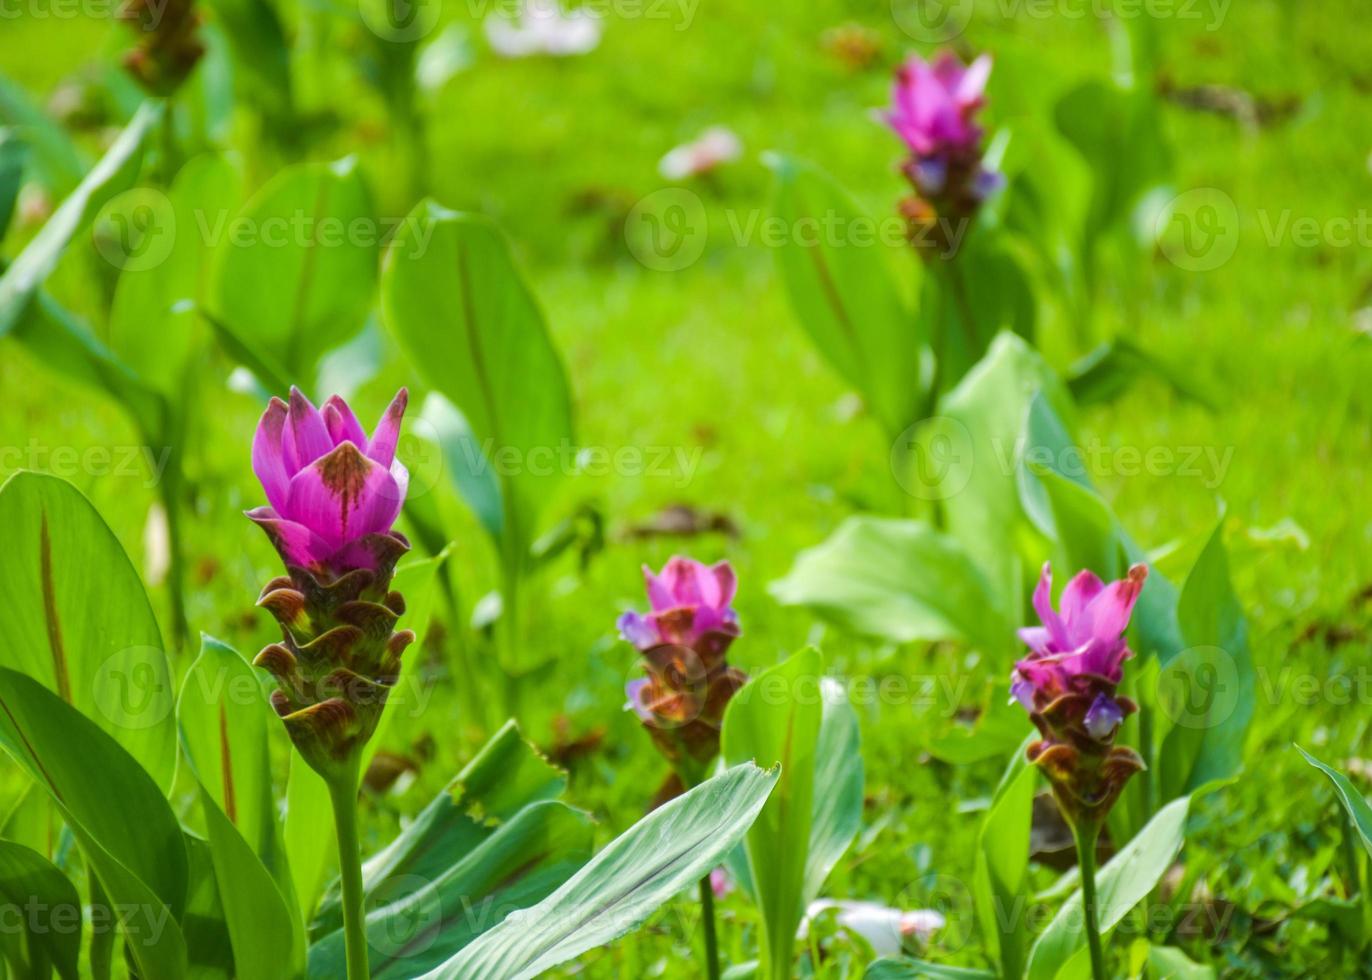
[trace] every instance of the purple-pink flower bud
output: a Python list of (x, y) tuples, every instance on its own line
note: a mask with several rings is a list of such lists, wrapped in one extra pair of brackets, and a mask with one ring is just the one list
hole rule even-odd
[(710, 567), (688, 558), (672, 557), (656, 576), (646, 565), (643, 570), (652, 612), (646, 615), (629, 610), (620, 617), (618, 624), (622, 637), (642, 651), (664, 643), (692, 646), (706, 634), (722, 632), (738, 635), (737, 613), (729, 606), (736, 592), (736, 579), (729, 562), (720, 562)]
[(918, 158), (926, 159), (961, 155), (975, 150), (981, 137), (981, 129), (976, 125), (975, 115), (984, 104), (985, 89), (992, 65), (990, 57), (983, 54), (966, 67), (952, 51), (943, 51), (932, 64), (913, 54), (897, 71), (892, 96), (892, 108), (884, 115), (888, 124)]
[(291, 389), (289, 405), (274, 397), (259, 422), (252, 449), (252, 465), (270, 504), (246, 513), (266, 532), (288, 566), (334, 577), (358, 568), (373, 570), (395, 549), (390, 539), (403, 540), (391, 530), (404, 502), (409, 480), (406, 468), (395, 457), (401, 423), (409, 396), (402, 388), (383, 414), (370, 439), (343, 398), (331, 396), (319, 411), (298, 389)]

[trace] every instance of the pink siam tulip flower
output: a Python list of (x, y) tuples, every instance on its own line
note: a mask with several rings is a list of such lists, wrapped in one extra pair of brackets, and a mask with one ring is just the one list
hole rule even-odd
[(1131, 775), (1144, 767), (1134, 750), (1113, 744), (1118, 727), (1137, 708), (1131, 700), (1116, 693), (1123, 676), (1122, 663), (1133, 656), (1123, 635), (1148, 575), (1144, 565), (1131, 566), (1126, 578), (1106, 584), (1090, 571), (1082, 571), (1065, 586), (1057, 611), (1053, 609), (1051, 569), (1046, 563), (1032, 600), (1042, 624), (1018, 631), (1031, 653), (1017, 663), (1012, 676), (1011, 694), (1026, 710), (1044, 738), (1029, 747), (1029, 759), (1046, 773), (1062, 811), (1075, 825), (1098, 826)]
[(992, 65), (989, 55), (982, 55), (965, 67), (954, 53), (945, 50), (931, 63), (913, 55), (896, 72), (891, 108), (880, 116), (911, 152), (901, 168), (916, 194), (901, 201), (899, 209), (909, 224), (911, 242), (939, 245), (937, 254), (946, 257), (956, 253), (960, 243), (952, 238), (947, 228), (971, 219), (985, 200), (1003, 185), (1003, 176), (983, 167), (981, 142), (983, 133), (975, 118), (985, 103), (985, 91)]
[(647, 616), (631, 611), (625, 612), (617, 622), (622, 636), (640, 650), (646, 650), (664, 643), (692, 646), (708, 633), (725, 633), (732, 637), (738, 635), (737, 615), (729, 605), (736, 593), (736, 578), (729, 564), (724, 561), (710, 566), (683, 557), (672, 557), (657, 576), (646, 565), (643, 570), (652, 611)]
[[(1144, 565), (1134, 565), (1126, 578), (1106, 585), (1088, 569), (1081, 572), (1066, 585), (1061, 598), (1060, 612), (1053, 609), (1051, 601), (1052, 582), (1050, 565), (1045, 564), (1032, 601), (1043, 625), (1020, 629), (1018, 637), (1030, 647), (1030, 656), (1017, 662), (1011, 689), (1015, 698), (1030, 712), (1065, 694), (1080, 692), (1082, 678), (1105, 680), (1112, 688), (1122, 680), (1122, 663), (1132, 656), (1123, 635), (1148, 573)], [(1107, 736), (1124, 717), (1103, 690), (1095, 695), (1086, 717), (1086, 726), (1096, 738)]]
[(976, 149), (982, 134), (974, 119), (976, 113), (984, 104), (984, 95), (992, 64), (989, 55), (982, 55), (966, 67), (951, 51), (943, 51), (932, 64), (912, 55), (897, 71), (890, 110), (883, 117), (919, 159), (929, 159), (963, 154)]
[(720, 730), (726, 703), (746, 681), (746, 675), (727, 664), (727, 650), (740, 633), (736, 612), (730, 606), (736, 590), (736, 577), (726, 561), (710, 566), (686, 558), (672, 557), (659, 575), (643, 568), (652, 612), (645, 615), (629, 610), (617, 621), (622, 637), (639, 649), (648, 675), (625, 685), (628, 702), (687, 788), (699, 782), (718, 753)]
[(291, 389), (289, 405), (273, 397), (259, 424), (252, 448), (252, 465), (270, 503), (246, 514), (268, 534), (287, 566), (335, 576), (360, 568), (372, 570), (395, 550), (392, 542), (406, 543), (391, 529), (405, 500), (409, 473), (394, 455), (409, 394), (404, 388), (399, 391), (369, 438), (344, 400), (332, 395), (320, 411), (296, 388)]

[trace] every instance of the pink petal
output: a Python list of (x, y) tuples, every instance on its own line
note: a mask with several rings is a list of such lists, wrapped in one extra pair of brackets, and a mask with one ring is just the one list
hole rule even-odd
[(1037, 655), (1050, 655), (1054, 650), (1052, 638), (1048, 630), (1041, 626), (1020, 628), (1017, 632), (1019, 639)]
[(1148, 568), (1140, 563), (1131, 567), (1126, 578), (1110, 583), (1092, 600), (1086, 610), (1083, 628), (1098, 641), (1105, 642), (1117, 640), (1127, 627), (1136, 601), (1142, 589), (1148, 573)]
[(717, 591), (717, 598), (714, 604), (718, 606), (727, 606), (732, 602), (736, 594), (737, 584), (736, 576), (728, 561), (721, 561), (712, 566)]
[(291, 473), (287, 467), (282, 444), (283, 431), (287, 420), (287, 407), (280, 399), (273, 397), (260, 420), (255, 434), (251, 453), (253, 470), (262, 486), (272, 507), (279, 509), (285, 506)]
[(305, 525), (336, 548), (363, 535), (388, 531), (399, 513), (403, 500), (395, 480), (387, 469), (367, 458), (350, 442), (345, 442), (322, 458), (313, 462), (294, 477), (290, 485), (286, 517)]
[(691, 559), (674, 555), (665, 566), (661, 577), (665, 582), (675, 600), (674, 605), (698, 605), (706, 601), (702, 591), (702, 586), (706, 578), (704, 567)]
[(291, 390), (288, 412), (289, 429), (297, 457), (298, 465), (303, 467), (328, 454), (334, 447), (323, 418), (313, 404), (294, 385)]
[(264, 530), (287, 564), (307, 568), (323, 563), (332, 550), (328, 543), (306, 526), (281, 518), (271, 507), (262, 507), (246, 512), (246, 516)]
[[(676, 606), (675, 596), (664, 577), (657, 576), (648, 565), (643, 565), (642, 570), (644, 575), (646, 588), (651, 608), (655, 611), (662, 611)], [(664, 576), (666, 571), (664, 566)]]
[(1071, 647), (1062, 622), (1052, 606), (1052, 580), (1050, 563), (1044, 563), (1040, 578), (1033, 595), (1033, 605), (1052, 641), (1058, 648), (1064, 650)]
[(365, 453), (368, 448), (368, 441), (365, 432), (345, 400), (337, 395), (332, 395), (324, 404), (322, 415), (331, 440), (334, 446), (346, 441), (350, 441)]
[(1086, 610), (1090, 603), (1099, 593), (1104, 586), (1099, 577), (1089, 570), (1082, 570), (1065, 587), (1059, 603), (1062, 620), (1069, 637), (1075, 646), (1084, 643), (1090, 636), (1089, 628), (1083, 632), (1082, 627), (1087, 625)]
[(992, 60), (989, 54), (983, 54), (974, 60), (967, 68), (958, 81), (954, 89), (954, 98), (960, 107), (965, 109), (979, 107), (984, 100), (984, 93), (992, 67)]
[(383, 414), (374, 431), (369, 445), (366, 451), (368, 457), (385, 467), (390, 467), (394, 459), (402, 421), (408, 404), (408, 392), (406, 388), (401, 388)]

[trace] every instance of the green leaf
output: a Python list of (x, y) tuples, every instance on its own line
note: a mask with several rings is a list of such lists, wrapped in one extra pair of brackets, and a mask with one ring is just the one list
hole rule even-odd
[[(442, 792), (385, 848), (365, 861), (363, 867), (364, 894), (371, 896), (381, 889), (394, 889), (406, 879), (437, 880), (461, 856), (480, 846), (501, 826), (529, 804), (556, 799), (566, 786), (566, 774), (546, 761), (521, 735), (515, 722), (509, 720)], [(342, 928), (341, 894), (336, 880), (322, 901), (310, 931), (316, 936)]]
[(105, 203), (132, 184), (141, 167), (144, 144), (149, 134), (161, 119), (162, 106), (149, 101), (143, 105), (103, 157), (56, 210), (38, 233), (0, 276), (0, 338), (14, 329), (75, 236), (88, 226)]
[(572, 442), (572, 412), (567, 378), (538, 307), (515, 264), (506, 241), (492, 222), (480, 216), (455, 213), (426, 200), (411, 213), (388, 252), (382, 287), (382, 308), (389, 328), (424, 379), (461, 409), (499, 477), (503, 510), (498, 542), (507, 576), (520, 573), (528, 561), (529, 546), (536, 536), (539, 513), (562, 474), (557, 455)]
[(336, 861), (337, 849), (332, 810), (327, 783), (296, 754), (292, 753), (287, 784), (286, 809), (283, 833), (286, 851), (290, 856), (290, 867), (297, 903), (302, 916), (308, 918), (314, 911), (326, 884), (325, 877), (331, 861)]
[(1025, 913), (1028, 909), (1027, 884), (1033, 799), (1037, 780), (1035, 768), (1028, 764), (1025, 751), (1033, 736), (1029, 736), (1012, 756), (978, 834), (974, 873), (973, 890), (977, 919), (988, 948), (999, 963), (1001, 976), (1016, 977), (1022, 975), (1029, 937)]
[(420, 418), (433, 432), (445, 466), (462, 498), (491, 538), (499, 542), (503, 529), (503, 507), (499, 482), (491, 465), (465, 416), (451, 401), (437, 393), (430, 393), (423, 402)]
[(729, 769), (657, 809), (609, 844), (572, 878), (540, 903), (511, 916), (473, 941), (456, 956), (426, 976), (438, 980), (526, 980), (636, 929), (657, 908), (705, 875), (748, 831), (776, 782), (778, 773), (743, 764)]
[(291, 378), (311, 385), (320, 357), (360, 332), (373, 305), (377, 272), (377, 222), (357, 161), (349, 158), (335, 163), (305, 163), (285, 168), (256, 194), (224, 231), (224, 240), (217, 245), (210, 292), (212, 318), (244, 347), (259, 352)]
[(1351, 823), (1358, 833), (1362, 846), (1372, 858), (1372, 809), (1361, 792), (1356, 789), (1347, 777), (1312, 755), (1299, 746), (1295, 746), (1309, 764), (1323, 772), (1333, 784)]
[(179, 171), (166, 197), (154, 190), (128, 195), (127, 207), (138, 209), (125, 220), (139, 224), (146, 244), (126, 262), (117, 282), (110, 313), (109, 334), (111, 350), (143, 380), (174, 403), (181, 403), (189, 380), (187, 367), (201, 333), (199, 311), (205, 302), (212, 235), (225, 233), (219, 222), (226, 222), (237, 211), (242, 195), (240, 177), (223, 156), (206, 154), (192, 159)]
[(38, 177), (51, 193), (58, 196), (65, 195), (79, 183), (87, 170), (87, 164), (66, 131), (15, 82), (0, 73), (0, 122), (9, 127), (32, 149), (34, 168)]
[(187, 949), (178, 923), (187, 896), (188, 860), (180, 827), (159, 787), (118, 741), (35, 680), (9, 668), (0, 668), (0, 744), (23, 769), (48, 790), (112, 903), (137, 912), (122, 925), (128, 949), (143, 976), (151, 980), (180, 980), (186, 969)]
[(1213, 967), (1200, 965), (1191, 960), (1183, 951), (1174, 947), (1150, 946), (1148, 953), (1148, 975), (1151, 980), (1215, 980), (1216, 972)]
[[(773, 162), (777, 183), (775, 210), (789, 232), (776, 253), (778, 269), (789, 296), (794, 314), (824, 357), (846, 382), (855, 388), (892, 439), (920, 416), (934, 369), (928, 340), (917, 317), (905, 305), (887, 269), (883, 246), (875, 232), (878, 227), (831, 178), (809, 164), (779, 156)], [(904, 273), (918, 282), (920, 266), (911, 260)]]
[(5, 595), (5, 627), (0, 632), (0, 666), (15, 668), (51, 689), (109, 733), (152, 777), (164, 791), (172, 786), (176, 761), (173, 683), (158, 628), (138, 574), (100, 515), (76, 488), (56, 477), (20, 471), (0, 488), (0, 524), (7, 542), (0, 560), (0, 594)]
[(14, 130), (9, 128), (0, 128), (0, 243), (5, 238), (22, 183), (24, 168), (28, 153), (27, 147), (16, 135)]
[[(367, 891), (369, 963), (372, 980), (404, 980), (441, 966), (480, 935), (497, 926), (510, 913), (543, 900), (587, 862), (593, 852), (593, 827), (587, 815), (557, 801), (529, 802), (488, 834), (476, 846), (433, 854), (442, 864), (422, 872), (413, 867), (370, 884)], [(318, 938), (310, 949), (310, 975), (330, 978), (346, 974), (345, 940), (341, 929)]]
[(1161, 748), (1163, 799), (1193, 791), (1208, 782), (1232, 776), (1242, 766), (1244, 741), (1253, 716), (1256, 693), (1256, 677), (1248, 644), (1246, 619), (1231, 586), (1221, 518), (1184, 583), (1176, 611), (1186, 647), (1163, 671), (1159, 689), (1160, 706), (1172, 723)]
[(232, 948), (235, 977), (284, 978), (301, 976), (304, 965), (304, 933), (298, 914), (283, 896), (274, 877), (202, 784), (200, 788), (200, 801), (207, 828), (214, 870)]
[(863, 976), (865, 980), (995, 980), (996, 974), (986, 971), (925, 962), (907, 958), (883, 958), (875, 961), (868, 966)]
[(270, 754), (270, 731), (280, 724), (270, 706), (263, 678), (233, 649), (210, 636), (202, 636), (200, 652), (183, 679), (177, 705), (177, 715), (185, 754), (202, 790), (247, 843), (257, 860), (273, 870), (278, 881), (289, 880), (278, 826)]
[(1039, 392), (1059, 413), (1071, 410), (1067, 397), (1050, 366), (1020, 336), (1004, 332), (995, 339), (986, 355), (939, 404), (939, 415), (947, 421), (928, 426), (920, 446), (921, 459), (933, 463), (937, 483), (929, 487), (941, 504), (947, 532), (960, 541), (994, 588), (1003, 609), (1018, 609), (1024, 592), (1024, 561), (1014, 543), (1027, 523), (1020, 500), (1015, 452), (1031, 406)]
[(48, 970), (39, 966), (45, 961), (65, 980), (74, 980), (78, 975), (83, 914), (80, 894), (73, 883), (44, 856), (25, 846), (6, 840), (0, 840), (0, 898), (7, 908), (22, 910), (17, 929), (13, 920), (6, 924), (0, 939), (8, 947), (7, 954), (27, 945), (28, 962), (10, 962), (17, 976), (48, 976)]
[[(766, 765), (781, 764), (781, 774), (776, 788), (745, 840), (750, 887), (762, 915), (765, 937), (761, 945), (760, 977), (789, 977), (796, 934), (808, 899), (813, 897), (829, 868), (811, 865), (811, 850), (820, 731), (825, 699), (821, 695), (822, 665), (818, 652), (808, 648), (754, 677), (728, 702), (721, 739), (721, 755), (731, 766), (751, 761)], [(846, 840), (832, 842), (823, 860), (830, 867), (852, 839), (849, 833)], [(824, 768), (841, 765), (839, 760), (825, 759)]]
[(864, 773), (858, 717), (849, 700), (844, 685), (832, 678), (823, 678), (821, 682), (822, 709), (815, 753), (814, 784), (822, 789), (813, 800), (810, 834), (804, 879), (805, 905), (818, 895), (830, 872), (850, 846), (861, 827), (864, 792)]
[(232, 59), (235, 93), (238, 99), (255, 107), (266, 115), (278, 126), (287, 125), (291, 115), (292, 96), (290, 54), (282, 24), (274, 6), (267, 0), (207, 0), (207, 7), (213, 11), (215, 22), (222, 27)]
[[(1102, 936), (1106, 935), (1134, 906), (1148, 895), (1161, 879), (1182, 847), (1186, 820), (1191, 799), (1189, 795), (1169, 803), (1097, 873), (1098, 920)], [(1028, 980), (1050, 980), (1059, 976), (1069, 963), (1087, 956), (1081, 891), (1076, 890), (1037, 939), (1031, 951), (1027, 974)]]
[(846, 519), (826, 542), (801, 552), (787, 577), (772, 583), (768, 590), (784, 605), (802, 605), (850, 632), (897, 642), (959, 639), (992, 650), (1003, 650), (1013, 637), (1013, 625), (987, 580), (960, 543), (920, 521), (858, 516)]
[(1075, 401), (1082, 406), (1113, 401), (1138, 379), (1147, 376), (1155, 377), (1165, 383), (1180, 397), (1194, 401), (1214, 411), (1219, 410), (1215, 399), (1181, 367), (1167, 362), (1147, 351), (1126, 337), (1116, 337), (1091, 351), (1070, 369), (1067, 384)]

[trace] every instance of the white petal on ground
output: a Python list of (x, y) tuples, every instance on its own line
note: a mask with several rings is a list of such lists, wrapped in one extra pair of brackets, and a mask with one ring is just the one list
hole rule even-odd
[(513, 19), (494, 14), (486, 18), (484, 25), (487, 40), (496, 53), (508, 58), (520, 58), (540, 55), (571, 56), (588, 53), (598, 46), (604, 26), (598, 16), (582, 10), (564, 11), (556, 0), (526, 0), (519, 18)]
[(711, 171), (725, 163), (732, 162), (740, 157), (743, 149), (741, 141), (733, 131), (724, 126), (715, 126), (707, 130), (696, 140), (673, 148), (659, 162), (659, 173), (666, 180), (677, 180)]
[(923, 945), (946, 924), (945, 917), (935, 910), (903, 911), (874, 902), (862, 901), (820, 899), (809, 904), (797, 936), (802, 940), (807, 936), (810, 920), (831, 909), (837, 910), (837, 920), (840, 925), (862, 936), (879, 956), (897, 955), (901, 952), (905, 938), (913, 938)]

